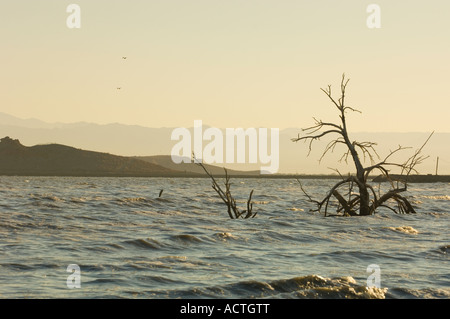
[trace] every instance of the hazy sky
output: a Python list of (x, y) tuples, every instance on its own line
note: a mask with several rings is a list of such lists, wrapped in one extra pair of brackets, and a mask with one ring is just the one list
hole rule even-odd
[[(350, 116), (350, 128), (354, 131), (432, 131), (449, 132), (450, 102), (450, 0), (423, 1), (409, 0), (384, 1), (342, 0), (126, 0), (39, 0), (0, 0), (0, 56), (2, 63), (0, 74), (0, 111), (24, 118), (34, 117), (50, 122), (66, 122), (83, 121), (102, 123), (116, 122), (154, 127), (192, 126), (194, 120), (199, 119), (206, 124), (219, 127), (272, 127), (281, 128), (310, 126), (313, 116), (332, 121), (337, 115), (320, 88), (332, 83), (337, 88), (343, 71), (351, 78), (348, 89), (348, 104), (364, 112)], [(68, 29), (66, 8), (71, 2), (81, 6), (81, 29)], [(376, 2), (381, 8), (381, 29), (368, 29), (366, 6)]]

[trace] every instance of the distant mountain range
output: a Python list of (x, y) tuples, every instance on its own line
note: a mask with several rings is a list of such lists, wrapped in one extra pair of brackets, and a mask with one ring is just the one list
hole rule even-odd
[[(77, 149), (94, 150), (98, 152), (114, 154), (124, 157), (134, 157), (154, 164), (158, 162), (156, 155), (168, 168), (173, 169), (175, 164), (170, 161), (171, 148), (178, 142), (171, 140), (171, 135), (174, 128), (150, 128), (141, 126), (127, 125), (117, 123), (104, 125), (83, 122), (75, 123), (49, 123), (36, 119), (22, 119), (0, 112), (0, 137), (9, 136), (20, 141), (23, 145), (50, 144), (69, 145)], [(342, 173), (353, 172), (353, 163), (338, 163), (344, 149), (336, 149), (334, 153), (329, 153), (321, 163), (317, 162), (326, 144), (324, 140), (317, 143), (308, 157), (308, 145), (303, 143), (294, 143), (290, 140), (302, 131), (299, 127), (280, 130), (280, 161), (279, 173), (286, 174), (330, 174), (335, 173), (328, 168), (337, 168)], [(397, 154), (393, 160), (400, 162), (409, 157), (414, 150), (423, 144), (430, 132), (395, 133), (383, 132), (356, 132), (350, 134), (353, 139), (361, 141), (370, 141), (378, 143), (377, 151), (382, 158), (399, 145), (412, 147), (412, 149)], [(450, 174), (450, 133), (436, 132), (422, 153), (430, 156), (419, 168), (419, 172), (423, 174), (435, 173), (437, 157), (439, 157), (439, 174)], [(248, 172), (253, 174), (260, 169), (261, 164), (218, 164), (216, 166), (225, 166), (231, 170)], [(200, 166), (191, 165), (194, 169), (188, 169), (185, 164), (179, 166), (181, 172), (187, 171), (199, 173)]]

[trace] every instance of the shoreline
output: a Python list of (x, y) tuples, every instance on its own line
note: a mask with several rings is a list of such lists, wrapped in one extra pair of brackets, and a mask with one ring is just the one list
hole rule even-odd
[[(105, 173), (101, 174), (89, 173), (82, 174), (72, 173), (46, 173), (42, 174), (32, 173), (1, 173), (0, 176), (33, 177), (75, 177), (116, 178), (208, 178), (210, 177), (205, 174), (190, 173), (158, 174), (117, 174), (113, 173), (109, 174)], [(285, 174), (269, 174), (259, 175), (234, 174), (229, 176), (230, 178), (261, 179), (342, 179), (342, 177), (338, 175), (325, 175)], [(435, 183), (439, 182), (446, 183), (450, 183), (450, 175), (410, 175), (408, 178), (408, 183)], [(386, 178), (382, 176), (369, 176), (373, 183), (388, 182)], [(392, 175), (392, 181), (402, 181), (404, 177), (397, 175)], [(218, 174), (213, 176), (219, 178), (224, 178), (226, 174)]]

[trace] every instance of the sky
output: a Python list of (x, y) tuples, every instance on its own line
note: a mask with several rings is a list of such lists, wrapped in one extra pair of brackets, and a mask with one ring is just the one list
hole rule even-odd
[[(311, 126), (313, 117), (329, 121), (337, 120), (337, 113), (320, 89), (330, 84), (337, 89), (343, 72), (350, 80), (347, 92), (347, 104), (362, 111), (348, 116), (349, 130), (372, 132), (449, 132), (450, 104), (450, 2), (446, 0), (423, 1), (411, 0), (382, 1), (344, 0), (289, 0), (106, 0), (20, 0), (1, 0), (0, 5), (0, 57), (2, 64), (0, 75), (0, 111), (22, 118), (36, 118), (49, 122), (74, 122), (83, 121), (102, 124), (119, 123), (152, 127), (192, 127), (196, 119), (208, 125), (223, 128), (249, 127), (286, 128)], [(81, 7), (81, 27), (72, 29), (67, 26), (67, 6), (74, 3)], [(381, 27), (372, 29), (367, 27), (367, 6), (374, 3), (380, 6)]]

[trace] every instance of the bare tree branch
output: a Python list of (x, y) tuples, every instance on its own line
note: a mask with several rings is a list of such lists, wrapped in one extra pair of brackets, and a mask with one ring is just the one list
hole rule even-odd
[(231, 186), (230, 181), (230, 176), (229, 176), (226, 168), (224, 168), (225, 174), (225, 183), (224, 181), (225, 188), (224, 192), (213, 176), (200, 161), (195, 160), (195, 154), (192, 154), (196, 164), (203, 168), (206, 174), (211, 178), (212, 182), (212, 187), (227, 206), (227, 210), (228, 214), (231, 219), (243, 218), (245, 219), (249, 218), (253, 218), (257, 215), (253, 211), (253, 204), (251, 201), (253, 193), (253, 189), (250, 193), (247, 202), (247, 210), (240, 211), (236, 204), (236, 201), (232, 195), (230, 190)]
[[(407, 181), (410, 174), (417, 171), (415, 167), (428, 158), (420, 154), (433, 134), (433, 132), (421, 147), (409, 158), (402, 164), (389, 161), (393, 155), (405, 149), (400, 146), (391, 152), (381, 161), (375, 164), (375, 158), (381, 159), (375, 148), (377, 144), (373, 142), (366, 142), (351, 141), (348, 134), (345, 112), (361, 112), (357, 109), (345, 105), (346, 97), (346, 89), (349, 81), (343, 73), (340, 85), (340, 98), (333, 98), (331, 85), (321, 89), (339, 111), (340, 123), (323, 122), (314, 118), (315, 125), (302, 130), (306, 135), (291, 139), (295, 142), (302, 141), (309, 141), (308, 156), (311, 152), (313, 142), (325, 136), (333, 134), (338, 136), (327, 144), (320, 158), (319, 163), (330, 152), (334, 152), (338, 145), (344, 144), (347, 148), (339, 160), (347, 163), (350, 155), (355, 165), (356, 171), (355, 176), (350, 176), (346, 179), (336, 170), (343, 179), (333, 186), (322, 201), (314, 200), (305, 190), (299, 180), (300, 188), (309, 201), (317, 205), (317, 210), (327, 216), (330, 205), (337, 202), (337, 212), (352, 216), (373, 215), (378, 207), (387, 207), (397, 213), (415, 213), (415, 210), (406, 197), (399, 195), (407, 190)], [(379, 170), (390, 183), (392, 189), (381, 196), (381, 187), (378, 188), (378, 194), (368, 181), (369, 175), (375, 170)], [(390, 177), (389, 168), (398, 167), (401, 171), (401, 175), (406, 177), (404, 181), (397, 181), (397, 186)], [(371, 166), (364, 167), (358, 153), (363, 155), (363, 161), (370, 160)], [(397, 209), (392, 208), (386, 204), (389, 200), (396, 203)], [(341, 188), (347, 185), (347, 190), (341, 194)]]

